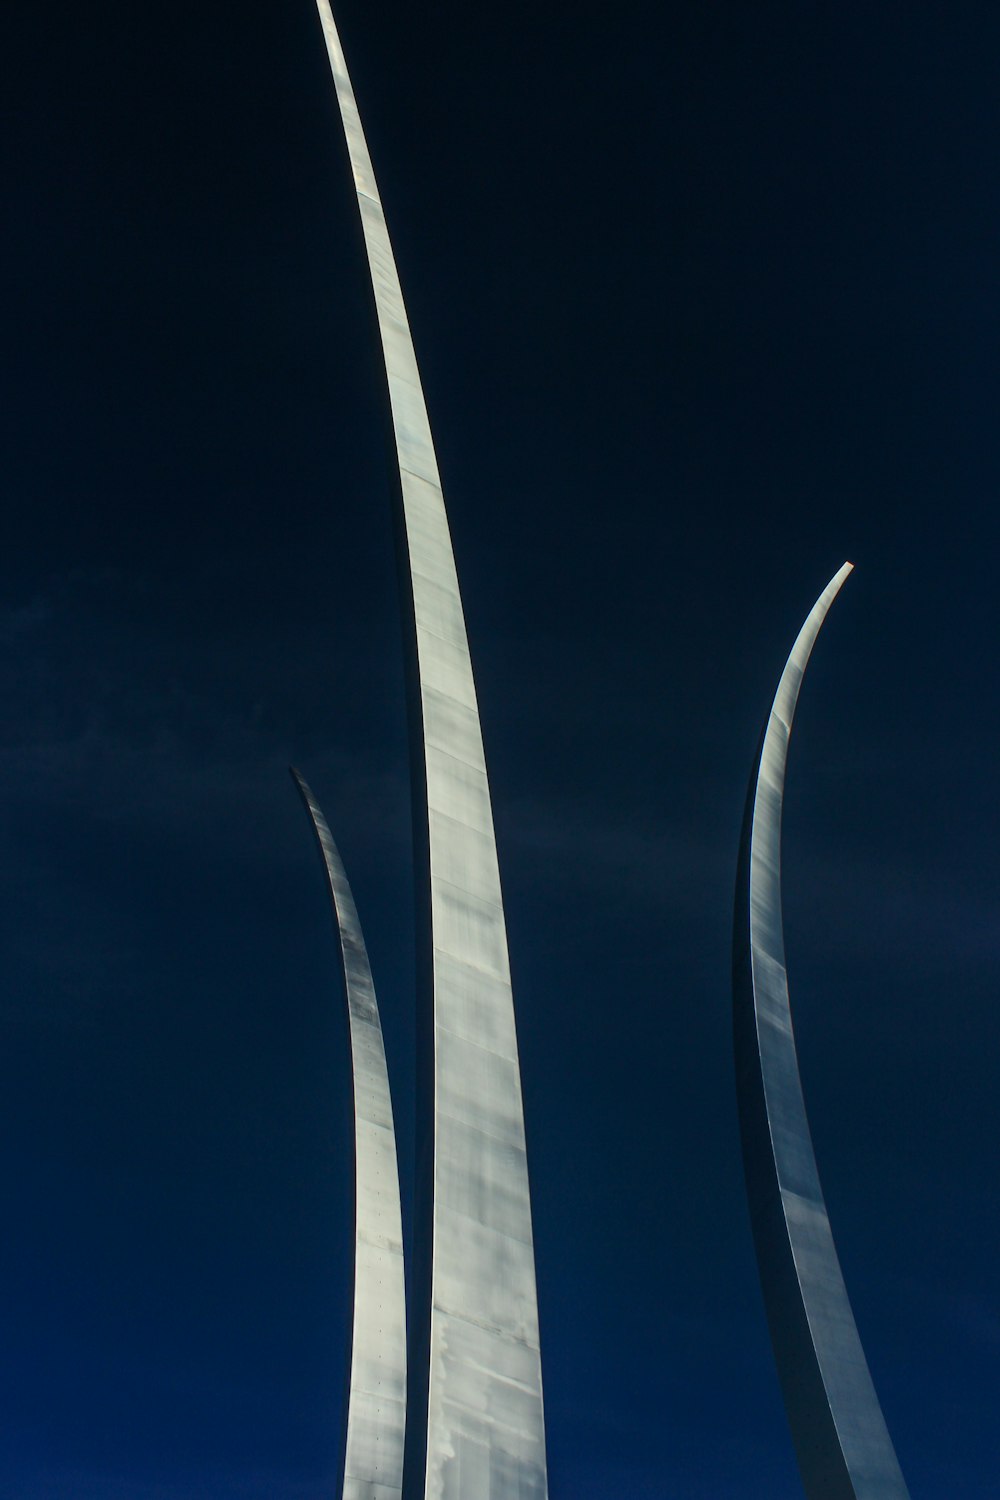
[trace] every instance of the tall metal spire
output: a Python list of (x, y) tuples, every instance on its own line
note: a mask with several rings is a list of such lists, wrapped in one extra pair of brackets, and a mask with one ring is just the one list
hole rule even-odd
[(380, 1018), (366, 948), (350, 886), (330, 830), (305, 780), (293, 768), (292, 773), (312, 821), (325, 866), (340, 943), (350, 1029), (354, 1091), (356, 1192), (354, 1306), (342, 1500), (399, 1500), (401, 1493), (406, 1410), (406, 1332), (403, 1252), (396, 1140)]
[(908, 1494), (870, 1376), (845, 1287), (819, 1179), (804, 1103), (790, 1011), (781, 912), (780, 837), (788, 741), (804, 670), (827, 611), (852, 568), (846, 563), (825, 588), (801, 629), (779, 683), (750, 782), (739, 857), (734, 928), (734, 1030), (738, 1099), (746, 1182), (760, 1276), (776, 1363), (807, 1500), (908, 1500)]
[(465, 623), (437, 464), (405, 307), (378, 191), (337, 31), (327, 0), (317, 0), (351, 161), (384, 355), (399, 474), (400, 538), (410, 631), (415, 840), (418, 864), (418, 945), (423, 954), (422, 1047), (427, 1072), (418, 1082), (421, 1104), (418, 1168), (426, 1174), (418, 1192), (415, 1298), (411, 1309), (410, 1400), (405, 1486), (410, 1500), (542, 1500), (547, 1490), (536, 1286), (520, 1078), (504, 915), (489, 790)]

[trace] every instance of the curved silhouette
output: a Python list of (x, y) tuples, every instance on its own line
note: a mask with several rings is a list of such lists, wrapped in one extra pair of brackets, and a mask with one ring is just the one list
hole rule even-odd
[(418, 890), (417, 941), (420, 958), (418, 1188), (411, 1325), (409, 1411), (405, 1484), (411, 1500), (545, 1500), (547, 1488), (536, 1285), (520, 1076), (506, 933), (491, 803), (465, 622), (435, 452), (396, 266), (357, 106), (328, 0), (317, 0), (354, 178), (385, 364), (398, 473), (397, 526), (403, 595), (407, 608), (414, 823)]
[(406, 1413), (406, 1340), (404, 1274), (400, 1200), (395, 1132), (380, 1018), (365, 943), (349, 883), (327, 823), (304, 778), (293, 767), (292, 774), (310, 816), (324, 862), (339, 938), (349, 1020), (353, 1071), (356, 1195), (353, 1323), (342, 1500), (400, 1500)]
[(733, 947), (734, 1031), (739, 1112), (746, 1183), (759, 1270), (776, 1363), (807, 1500), (909, 1500), (907, 1491), (871, 1379), (847, 1295), (819, 1179), (804, 1104), (789, 1003), (781, 913), (780, 835), (788, 740), (804, 670), (827, 611), (852, 568), (848, 562), (830, 581), (805, 621), (786, 664), (769, 715), (750, 782), (739, 855)]

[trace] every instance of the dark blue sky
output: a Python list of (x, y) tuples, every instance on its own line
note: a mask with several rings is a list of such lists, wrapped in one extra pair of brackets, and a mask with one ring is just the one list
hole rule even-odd
[[(533, 1186), (553, 1500), (792, 1500), (800, 1493), (769, 1350), (744, 1200), (730, 1050), (729, 948), (733, 876), (746, 776), (783, 659), (812, 600), (845, 557), (858, 565), (816, 646), (793, 739), (786, 816), (786, 940), (806, 1094), (831, 1217), (864, 1344), (914, 1500), (979, 1500), (996, 1492), (1000, 1350), (997, 1181), (1000, 931), (996, 613), (1000, 11), (993, 4), (725, 3), (483, 6), (344, 0), (336, 7), (396, 244), (450, 507), (492, 774), (519, 1020)], [(349, 1068), (332, 930), (311, 834), (285, 768), (294, 759), (313, 783), (349, 865), (379, 987), (410, 1193), (413, 1015), (408, 770), (380, 384), (348, 172), (312, 0), (177, 0), (163, 7), (7, 0), (0, 17), (3, 536), (0, 581), (0, 1496), (30, 1500), (327, 1500), (336, 1485), (350, 1242)]]

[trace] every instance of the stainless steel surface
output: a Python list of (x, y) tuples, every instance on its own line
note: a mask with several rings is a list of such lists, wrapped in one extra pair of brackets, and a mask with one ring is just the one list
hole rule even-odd
[(426, 1177), (420, 1186), (410, 1354), (411, 1375), (406, 1487), (411, 1500), (542, 1500), (547, 1491), (537, 1302), (519, 1066), (499, 871), (478, 711), (460, 594), (436, 459), (405, 309), (375, 178), (328, 0), (317, 0), (352, 165), (380, 329), (398, 461), (405, 592), (412, 610), (415, 807), (418, 878), (426, 905), (418, 915), (430, 999), (422, 1020), (427, 1063), (419, 1150)]
[(343, 1500), (399, 1500), (401, 1493), (406, 1410), (406, 1343), (404, 1270), (396, 1142), (381, 1025), (365, 943), (348, 880), (328, 826), (305, 780), (296, 770), (291, 771), (311, 817), (325, 865), (340, 942), (351, 1038), (355, 1124), (356, 1195), (354, 1304), (343, 1487)]
[(781, 912), (780, 835), (788, 740), (804, 670), (827, 611), (852, 567), (846, 563), (825, 588), (802, 628), (781, 677), (750, 782), (738, 867), (734, 937), (734, 1029), (739, 1109), (747, 1189), (760, 1276), (775, 1357), (805, 1492), (810, 1500), (907, 1500), (908, 1494), (871, 1379), (847, 1295), (821, 1189), (804, 1104), (789, 1003)]

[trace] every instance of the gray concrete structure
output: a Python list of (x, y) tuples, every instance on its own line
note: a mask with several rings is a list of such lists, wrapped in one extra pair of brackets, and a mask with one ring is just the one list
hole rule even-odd
[(328, 825), (305, 780), (293, 769), (292, 773), (313, 824), (326, 871), (340, 943), (349, 1022), (353, 1073), (356, 1193), (353, 1322), (342, 1500), (400, 1500), (406, 1416), (406, 1321), (400, 1199), (395, 1132), (380, 1018), (366, 948), (350, 886)]
[(739, 855), (734, 930), (734, 1031), (739, 1111), (748, 1197), (762, 1288), (777, 1368), (807, 1500), (908, 1500), (908, 1494), (870, 1376), (845, 1287), (819, 1179), (804, 1103), (790, 1011), (781, 914), (780, 835), (788, 741), (804, 670), (827, 611), (852, 567), (846, 563), (826, 587), (803, 625), (781, 677), (751, 777)]
[(354, 178), (384, 356), (397, 460), (401, 570), (410, 626), (411, 711), (421, 984), (419, 1106), (416, 1265), (411, 1301), (410, 1394), (405, 1485), (411, 1500), (544, 1500), (547, 1488), (535, 1272), (518, 1054), (503, 908), (489, 788), (463, 611), (436, 459), (408, 322), (379, 194), (335, 24), (327, 0), (317, 0), (335, 83)]

